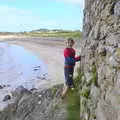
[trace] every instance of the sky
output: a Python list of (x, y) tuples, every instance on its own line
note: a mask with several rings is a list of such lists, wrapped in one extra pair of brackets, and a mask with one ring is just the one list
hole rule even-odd
[(84, 0), (0, 0), (0, 32), (18, 32), (29, 31), (42, 28), (51, 29), (55, 29), (74, 30), (82, 30), (83, 12), (84, 4)]

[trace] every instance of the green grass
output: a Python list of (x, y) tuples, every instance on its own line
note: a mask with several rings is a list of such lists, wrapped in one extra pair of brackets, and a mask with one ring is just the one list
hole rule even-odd
[(80, 120), (80, 98), (79, 85), (81, 80), (82, 74), (79, 68), (78, 67), (77, 73), (78, 73), (77, 77), (76, 75), (74, 79), (75, 89), (73, 90), (71, 89), (68, 94), (68, 95), (65, 100), (67, 105), (67, 112), (68, 112), (66, 120)]
[(29, 32), (15, 33), (5, 32), (1, 32), (0, 35), (12, 35), (10, 34), (15, 35), (13, 34), (17, 35), (34, 36), (32, 37), (62, 37), (66, 38), (70, 37), (75, 38), (81, 38), (82, 36), (82, 32), (78, 31), (80, 30), (74, 31), (66, 31), (62, 30), (64, 31), (59, 31), (55, 32), (57, 31), (53, 31), (49, 32), (51, 31), (43, 32), (38, 31), (36, 32)]
[(65, 37), (66, 38), (67, 37), (80, 38), (82, 37), (82, 33), (79, 31), (74, 31), (66, 32), (62, 31), (64, 32), (46, 32), (36, 33), (32, 32), (22, 34), (25, 35), (37, 37)]
[(68, 112), (66, 120), (79, 120), (80, 116), (79, 118), (80, 114), (80, 98), (79, 93), (76, 89), (73, 91), (71, 90), (68, 95), (66, 99), (67, 103), (67, 114)]

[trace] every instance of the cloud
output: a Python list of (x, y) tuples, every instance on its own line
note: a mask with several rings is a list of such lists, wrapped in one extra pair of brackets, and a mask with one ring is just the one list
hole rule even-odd
[(83, 10), (84, 6), (84, 0), (56, 0), (59, 1), (69, 3), (71, 3), (75, 5), (80, 6)]
[(31, 30), (36, 28), (48, 26), (52, 26), (54, 23), (47, 21), (41, 19), (40, 17), (41, 16), (37, 14), (32, 12), (33, 11), (26, 10), (22, 10), (6, 6), (0, 6), (0, 15), (1, 15), (0, 19), (1, 17), (0, 22), (0, 31), (18, 31)]
[[(58, 28), (63, 29), (75, 29), (80, 25), (76, 23), (80, 23), (75, 21), (74, 21), (72, 25), (69, 19), (69, 22), (66, 18), (66, 20), (55, 18), (46, 19), (46, 17), (42, 16), (42, 13), (38, 12), (34, 12), (30, 10), (14, 8), (12, 7), (0, 5), (0, 32), (8, 31), (11, 32), (28, 31), (35, 29), (44, 28), (53, 29), (51, 28), (56, 29)], [(47, 17), (49, 17), (48, 15)]]

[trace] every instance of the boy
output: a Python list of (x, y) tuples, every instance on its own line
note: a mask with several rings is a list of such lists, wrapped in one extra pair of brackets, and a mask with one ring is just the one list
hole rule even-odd
[(68, 40), (66, 42), (66, 48), (64, 50), (64, 56), (65, 60), (64, 69), (65, 81), (65, 85), (62, 92), (62, 95), (61, 95), (63, 99), (65, 97), (67, 93), (69, 88), (74, 88), (73, 80), (73, 76), (74, 70), (75, 62), (80, 61), (81, 56), (80, 58), (80, 56), (75, 57), (75, 50), (72, 48), (75, 42), (74, 41), (72, 38), (68, 38)]

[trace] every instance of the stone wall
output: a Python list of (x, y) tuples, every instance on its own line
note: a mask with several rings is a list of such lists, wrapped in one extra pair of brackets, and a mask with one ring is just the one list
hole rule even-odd
[(84, 42), (84, 46), (82, 50), (82, 54), (86, 55), (85, 56), (82, 60), (82, 67), (83, 75), (80, 86), (80, 114), (81, 120), (120, 120), (120, 0), (85, 0), (85, 4), (83, 26), (83, 30), (85, 38)]

